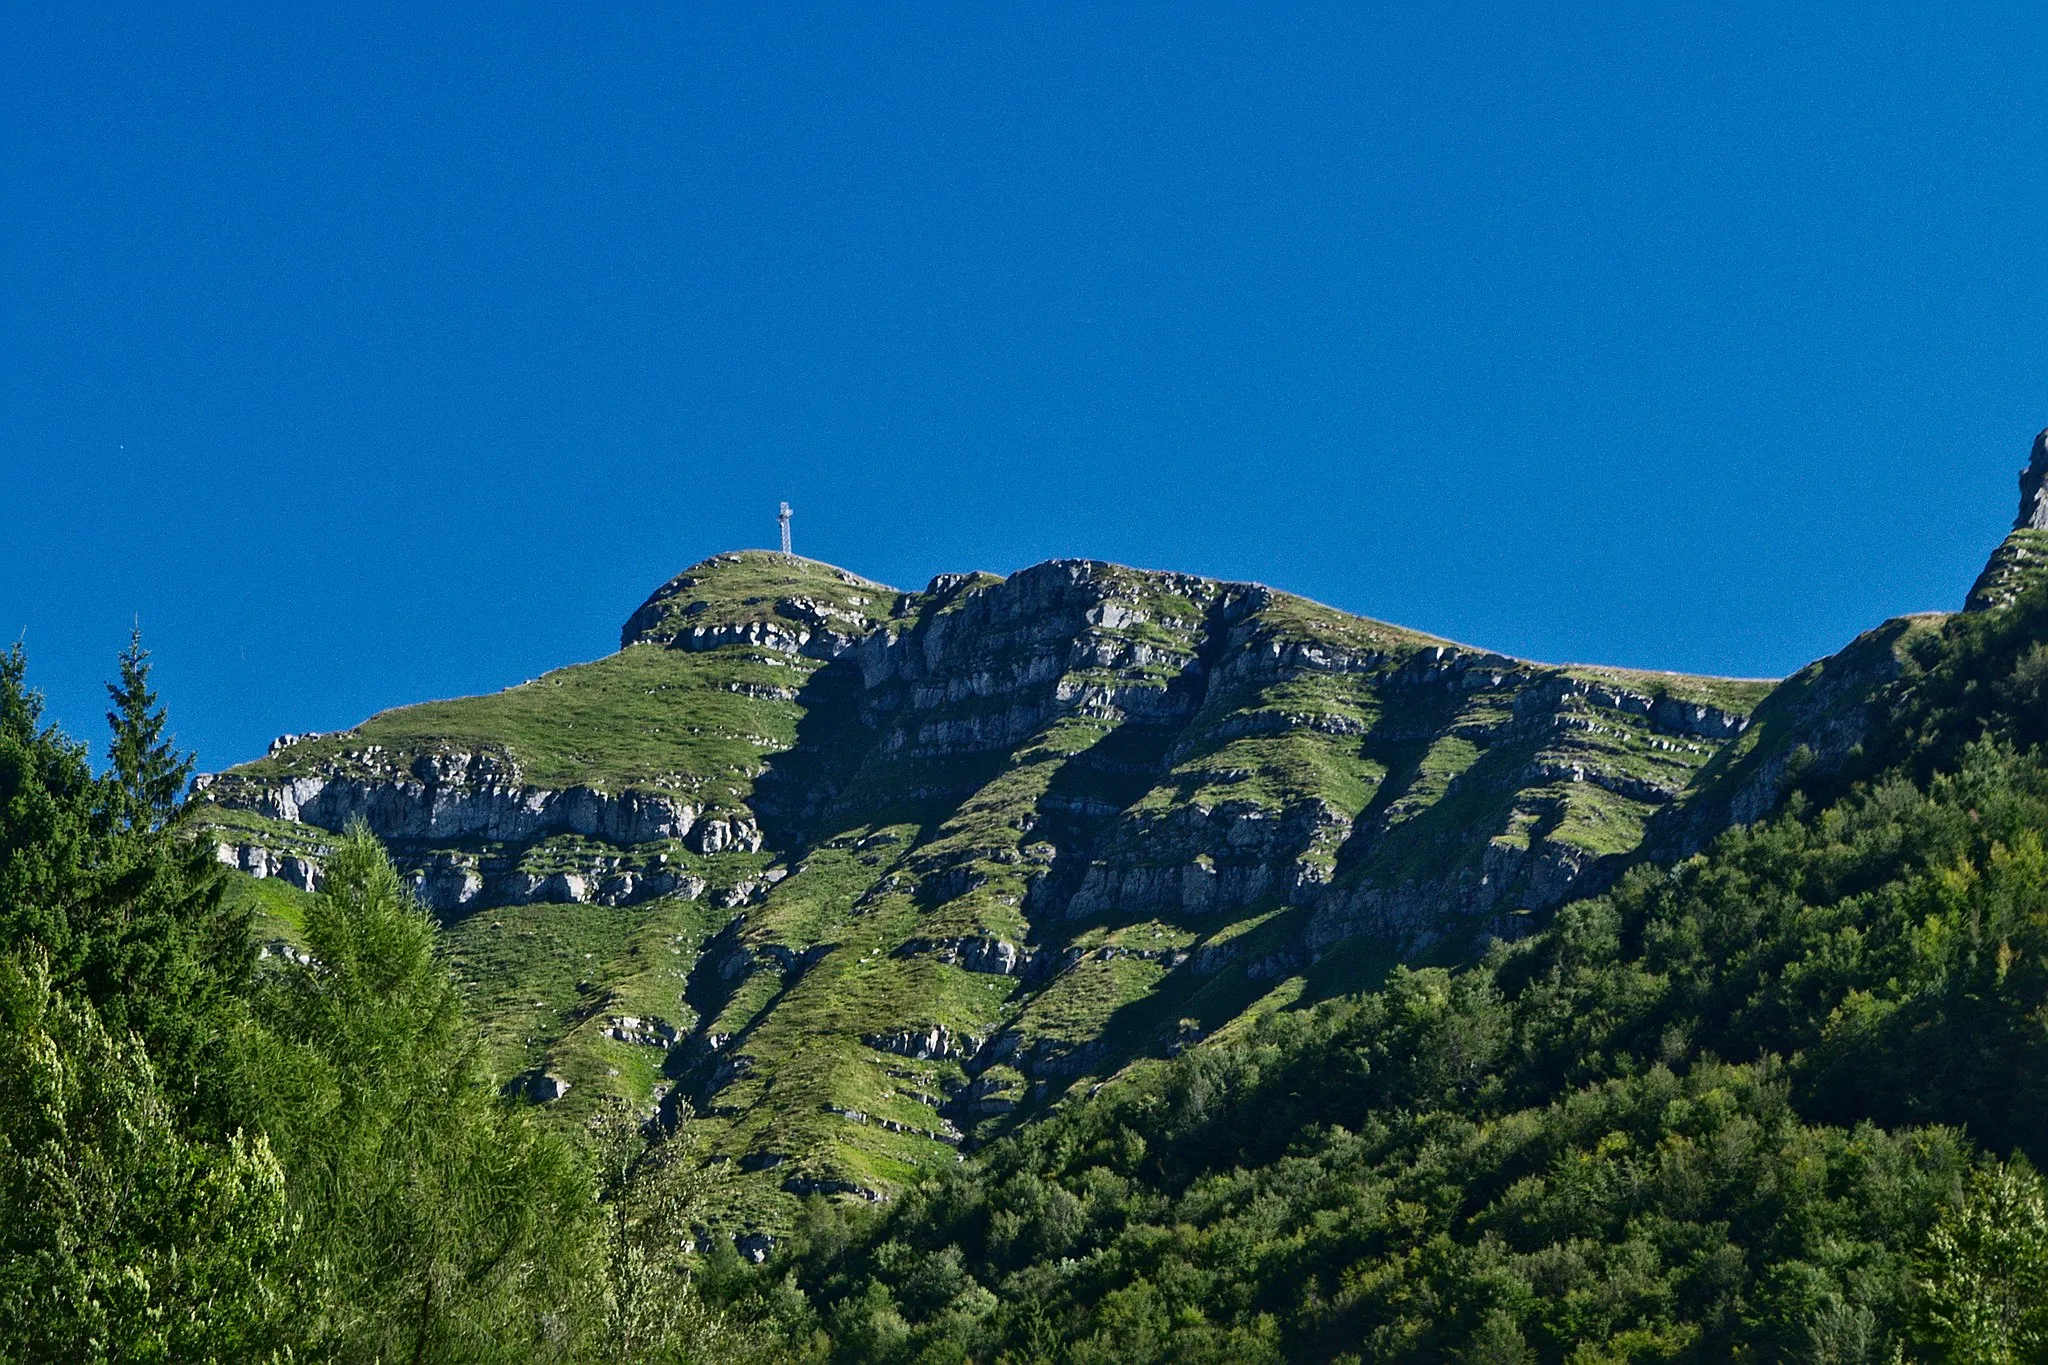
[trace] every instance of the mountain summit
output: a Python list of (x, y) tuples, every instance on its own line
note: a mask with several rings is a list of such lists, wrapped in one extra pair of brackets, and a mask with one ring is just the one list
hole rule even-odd
[(1996, 550), (1973, 586), (1966, 601), (1966, 610), (1976, 611), (2009, 606), (2026, 587), (2040, 578), (2048, 567), (2048, 429), (2035, 437), (2028, 464), (2019, 475), (2020, 500), (2012, 531)]
[(2020, 474), (2020, 508), (2014, 523), (2014, 529), (2048, 530), (2048, 485), (2048, 429), (2035, 437), (2027, 467)]
[(746, 550), (711, 557), (660, 586), (623, 626), (620, 652), (492, 695), (390, 710), (346, 732), (282, 741), (268, 757), (214, 777), (206, 790), (221, 857), (252, 876), (311, 889), (331, 836), (358, 817), (388, 843), (448, 932), (492, 1019), (504, 1069), (547, 1081), (569, 1113), (610, 1090), (709, 1116), (725, 1152), (760, 1171), (764, 1200), (824, 1189), (879, 1199), (919, 1168), (1052, 1102), (1078, 1079), (1180, 1048), (1248, 1012), (1369, 983), (1391, 961), (1462, 956), (1611, 874), (1714, 759), (1744, 739), (1769, 683), (1528, 662), (1340, 612), (1270, 588), (1072, 559), (1013, 573), (944, 575), (909, 593), (812, 560)]
[[(1265, 586), (1062, 559), (1009, 574), (945, 574), (910, 592), (790, 554), (743, 551), (712, 556), (662, 584), (623, 624), (620, 651), (492, 695), (388, 710), (343, 733), (280, 739), (267, 757), (208, 779), (206, 816), (221, 858), (258, 881), (279, 951), (291, 951), (292, 898), (316, 886), (334, 834), (359, 818), (384, 840), (442, 923), (505, 1074), (567, 1118), (610, 1093), (669, 1114), (685, 1102), (738, 1173), (733, 1227), (781, 1227), (798, 1196), (819, 1192), (882, 1200), (917, 1174), (1138, 1060), (1168, 1055), (1263, 1012), (1371, 987), (1392, 964), (1465, 960), (1648, 855), (1682, 855), (1862, 752), (1873, 716), (1939, 618), (1893, 621), (1781, 683), (1524, 661), (1338, 611)], [(2009, 603), (2042, 553), (2047, 433), (2024, 479), (2022, 518), (1970, 595), (1973, 609)]]

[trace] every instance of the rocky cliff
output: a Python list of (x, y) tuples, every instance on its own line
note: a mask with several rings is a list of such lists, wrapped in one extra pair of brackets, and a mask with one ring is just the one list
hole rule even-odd
[[(907, 593), (810, 560), (749, 551), (709, 558), (661, 586), (624, 624), (619, 652), (494, 695), (397, 709), (339, 734), (282, 737), (265, 758), (203, 781), (219, 855), (264, 888), (314, 888), (327, 839), (355, 819), (379, 833), (436, 912), (513, 1089), (569, 1120), (609, 1093), (671, 1115), (687, 1102), (732, 1174), (726, 1216), (735, 1230), (775, 1229), (806, 1193), (883, 1200), (906, 1179), (1128, 1064), (1178, 1051), (1250, 1014), (1369, 987), (1395, 962), (1467, 958), (1646, 856), (1677, 858), (1774, 809), (1797, 787), (1853, 780), (1866, 743), (1913, 694), (1945, 615), (1892, 620), (1779, 684), (1529, 662), (1347, 614), (1268, 588), (1080, 560), (1051, 561), (1011, 575), (944, 575)], [(2048, 432), (2022, 475), (2018, 523), (1969, 594), (1971, 612), (2002, 610), (2048, 578)]]
[(252, 876), (314, 887), (326, 838), (359, 819), (386, 841), (448, 933), (498, 1031), (507, 1070), (552, 1080), (565, 1113), (615, 1090), (659, 1106), (688, 1100), (769, 1201), (751, 1216), (775, 1222), (773, 1199), (815, 1190), (880, 1198), (920, 1167), (1051, 1101), (1076, 1079), (1184, 1047), (1251, 1008), (1364, 985), (1390, 960), (1467, 953), (1610, 875), (1719, 754), (1744, 735), (1770, 684), (1531, 663), (1331, 610), (1261, 586), (1061, 560), (1009, 575), (947, 575), (905, 593), (811, 561), (748, 551), (709, 559), (664, 584), (626, 621), (619, 653), (493, 695), (387, 711), (344, 733), (283, 737), (265, 758), (204, 781), (221, 858)]

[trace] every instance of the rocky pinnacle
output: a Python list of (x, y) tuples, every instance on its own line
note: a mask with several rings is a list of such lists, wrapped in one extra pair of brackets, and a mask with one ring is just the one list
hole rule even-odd
[(2048, 430), (2044, 430), (2034, 441), (2028, 466), (2020, 475), (2021, 498), (2019, 510), (2013, 529), (2048, 529), (2048, 477)]

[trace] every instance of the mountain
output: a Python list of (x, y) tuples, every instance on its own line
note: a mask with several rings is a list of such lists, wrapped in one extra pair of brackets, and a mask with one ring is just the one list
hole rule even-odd
[(775, 1320), (785, 1352), (836, 1362), (988, 1361), (1249, 1362), (2036, 1361), (2048, 1350), (2048, 928), (2048, 576), (2041, 553), (2048, 442), (2036, 442), (2016, 523), (1961, 612), (1891, 621), (1782, 683), (1649, 826), (1627, 872), (1451, 968), (1397, 966), (1376, 986), (1243, 1020), (1170, 1060), (1136, 1064), (868, 1213), (817, 1200), (805, 1204), (764, 1274), (713, 1295), (750, 1320)]
[(720, 1147), (790, 1194), (825, 1188), (879, 1199), (929, 1164), (1137, 1057), (1168, 1054), (1248, 1013), (1371, 984), (1391, 961), (1459, 957), (1607, 876), (1720, 753), (1744, 734), (1770, 683), (1530, 663), (1349, 615), (1265, 587), (1061, 560), (1010, 575), (946, 575), (909, 594), (809, 560), (744, 551), (712, 557), (661, 586), (626, 622), (619, 653), (488, 696), (398, 708), (342, 733), (280, 738), (266, 758), (200, 781), (223, 859), (252, 876), (311, 889), (330, 836), (358, 817), (387, 842), (436, 912), (492, 1026), (502, 1064), (578, 1108), (617, 1088), (653, 1104), (678, 1096), (721, 1126)]
[[(671, 1116), (686, 1101), (716, 1155), (731, 1160), (728, 1231), (786, 1227), (798, 1196), (820, 1192), (877, 1201), (1134, 1063), (1242, 1032), (1264, 1015), (1375, 987), (1394, 964), (1461, 963), (1612, 881), (1632, 860), (1680, 857), (1778, 807), (1793, 788), (1849, 779), (1944, 617), (1891, 621), (1781, 683), (1527, 662), (1337, 611), (1269, 588), (1085, 561), (1051, 561), (1011, 575), (944, 575), (908, 593), (811, 560), (746, 550), (713, 556), (660, 586), (624, 623), (619, 652), (494, 694), (388, 710), (343, 733), (279, 737), (266, 758), (199, 780), (210, 836), (262, 908), (269, 950), (296, 953), (292, 924), (336, 833), (358, 818), (383, 839), (438, 918), (502, 1075), (567, 1122), (610, 1093)], [(1982, 611), (2013, 599), (2048, 556), (2048, 532), (2023, 523), (1969, 599)]]

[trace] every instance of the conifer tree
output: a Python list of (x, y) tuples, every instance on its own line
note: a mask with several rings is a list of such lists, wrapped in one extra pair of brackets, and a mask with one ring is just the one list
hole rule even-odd
[(577, 1335), (592, 1256), (593, 1205), (588, 1179), (568, 1147), (503, 1100), (480, 1060), (477, 1035), (437, 948), (437, 928), (413, 899), (373, 835), (357, 821), (327, 860), (325, 884), (305, 916), (310, 965), (285, 967), (258, 997), (263, 1033), (248, 1036), (244, 1063), (263, 1097), (263, 1126), (277, 1146), (325, 1288), (309, 1310), (321, 1353), (340, 1360), (536, 1360), (567, 1355)]
[(0, 733), (24, 742), (34, 734), (40, 717), (42, 701), (40, 696), (26, 688), (26, 653), (22, 642), (16, 641), (0, 658)]
[(253, 965), (247, 914), (225, 903), (220, 868), (207, 847), (188, 837), (179, 796), (191, 764), (170, 746), (163, 709), (149, 683), (148, 656), (137, 636), (120, 660), (119, 680), (111, 686), (109, 770), (96, 778), (83, 747), (41, 721), (41, 698), (26, 686), (26, 658), (19, 643), (0, 657), (0, 949), (24, 950), (32, 944), (46, 955), (55, 988), (90, 1002), (114, 1037), (140, 1033), (169, 1093), (194, 1112), (211, 1111), (222, 1136), (233, 1129), (224, 1112), (226, 1076), (200, 1056), (217, 1046)]
[(14, 947), (33, 940), (48, 954), (53, 974), (61, 983), (77, 974), (89, 943), (78, 922), (95, 886), (97, 791), (83, 748), (42, 723), (42, 697), (26, 685), (26, 654), (19, 641), (0, 657), (0, 945)]
[(179, 809), (179, 799), (194, 767), (190, 756), (177, 753), (166, 731), (167, 715), (149, 681), (151, 667), (138, 624), (119, 660), (119, 682), (106, 684), (112, 708), (106, 715), (111, 731), (108, 753), (111, 774), (127, 802), (126, 818), (139, 828), (160, 829), (172, 821)]
[(151, 663), (137, 627), (119, 660), (117, 681), (108, 684), (108, 771), (98, 780), (92, 865), (96, 883), (77, 917), (90, 942), (82, 966), (86, 990), (114, 1030), (141, 1033), (171, 1092), (184, 1097), (193, 1115), (207, 1114), (223, 1135), (234, 1126), (226, 1113), (228, 1076), (201, 1054), (218, 1053), (226, 1021), (240, 1009), (238, 997), (253, 967), (248, 913), (226, 903), (220, 867), (208, 848), (187, 836), (182, 794), (192, 769), (191, 756), (177, 752), (168, 733), (166, 712), (150, 682)]

